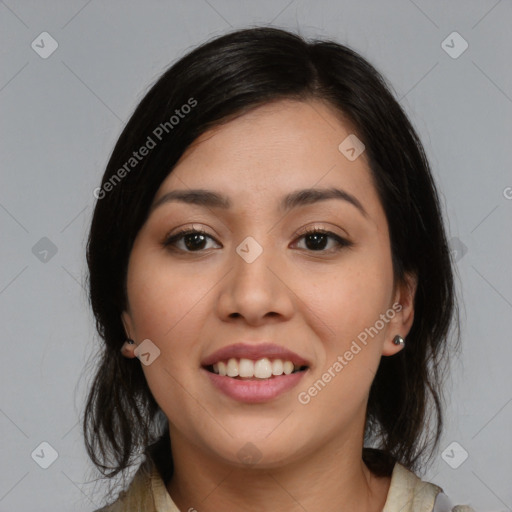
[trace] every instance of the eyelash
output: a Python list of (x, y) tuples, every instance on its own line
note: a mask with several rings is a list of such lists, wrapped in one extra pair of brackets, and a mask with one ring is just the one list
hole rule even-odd
[[(354, 243), (331, 232), (320, 228), (315, 228), (306, 230), (299, 233), (299, 239), (315, 234), (319, 234), (327, 236), (335, 240), (337, 247), (333, 249), (322, 249), (317, 251), (311, 250), (309, 252), (318, 253), (325, 253), (336, 252), (346, 248), (352, 247)], [(187, 253), (199, 253), (203, 251), (203, 249), (195, 251), (191, 251), (179, 249), (176, 248), (176, 243), (187, 235), (194, 234), (200, 234), (213, 240), (217, 243), (214, 238), (205, 231), (201, 229), (184, 229), (171, 236), (166, 237), (162, 244), (165, 247), (170, 247), (175, 250)]]

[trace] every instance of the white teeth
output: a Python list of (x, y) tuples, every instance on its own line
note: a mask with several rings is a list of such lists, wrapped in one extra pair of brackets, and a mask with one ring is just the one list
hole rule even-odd
[(252, 360), (242, 358), (239, 363), (238, 366), (238, 375), (241, 377), (253, 377), (254, 375), (254, 364)]
[[(218, 371), (219, 375), (224, 376), (228, 375), (227, 374), (227, 370), (226, 365), (223, 361), (219, 361), (218, 366)], [(214, 366), (214, 372), (215, 370), (215, 364)]]
[(271, 377), (273, 373), (272, 370), (272, 365), (269, 359), (264, 358), (257, 361), (254, 365), (254, 376), (261, 379), (266, 379)]
[(232, 358), (228, 360), (227, 367), (227, 376), (232, 377), (237, 377), (239, 374), (239, 369), (238, 362), (236, 359)]
[(285, 361), (283, 365), (283, 369), (285, 374), (287, 375), (292, 373), (294, 368), (294, 366), (292, 362), (290, 361)]
[(267, 358), (263, 358), (256, 361), (244, 358), (239, 359), (231, 358), (226, 362), (221, 360), (213, 365), (213, 372), (222, 376), (249, 378), (255, 377), (259, 379), (268, 379), (273, 376), (288, 375), (299, 369), (300, 366), (295, 367), (291, 361), (278, 359), (271, 360)]
[(284, 370), (283, 369), (283, 361), (279, 359), (277, 359), (272, 362), (272, 374), (278, 376), (282, 374), (283, 374)]

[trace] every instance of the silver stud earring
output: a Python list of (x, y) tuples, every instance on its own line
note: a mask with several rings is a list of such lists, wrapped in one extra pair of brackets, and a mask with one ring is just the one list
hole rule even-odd
[(404, 338), (399, 335), (396, 335), (393, 340), (393, 343), (396, 345), (404, 345), (405, 343), (405, 342)]

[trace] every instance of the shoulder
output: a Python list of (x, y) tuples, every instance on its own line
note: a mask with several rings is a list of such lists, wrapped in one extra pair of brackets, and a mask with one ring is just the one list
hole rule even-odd
[(152, 512), (156, 511), (152, 488), (153, 466), (150, 460), (146, 460), (140, 466), (126, 490), (121, 492), (115, 502), (94, 511), (95, 512), (137, 512), (139, 511)]
[(179, 511), (169, 494), (157, 464), (150, 454), (146, 458), (137, 471), (127, 489), (121, 493), (115, 502), (95, 511), (96, 512), (179, 512)]
[(471, 508), (464, 505), (453, 506), (448, 498), (444, 493), (442, 488), (432, 483), (423, 481), (412, 472), (397, 462), (393, 469), (390, 485), (386, 502), (383, 511), (384, 512), (476, 512)]

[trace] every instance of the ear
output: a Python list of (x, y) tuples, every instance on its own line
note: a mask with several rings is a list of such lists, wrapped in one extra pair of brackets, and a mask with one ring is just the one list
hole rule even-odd
[(395, 345), (393, 342), (394, 336), (399, 335), (405, 339), (411, 328), (414, 320), (414, 302), (417, 286), (417, 277), (415, 274), (407, 273), (402, 282), (397, 284), (394, 296), (394, 300), (391, 308), (395, 313), (394, 317), (389, 322), (387, 332), (387, 336), (384, 342), (382, 353), (383, 356), (391, 356), (402, 350), (403, 345)]
[(132, 322), (131, 317), (128, 311), (123, 311), (121, 315), (121, 319), (124, 327), (125, 333), (127, 338), (132, 338), (133, 334), (134, 336), (134, 331)]
[[(124, 327), (126, 338), (134, 339), (133, 338), (135, 331), (133, 325), (130, 314), (126, 311), (122, 311), (121, 318)], [(125, 341), (122, 346), (121, 351), (125, 357), (132, 358), (136, 357), (134, 351), (137, 345), (135, 344), (129, 344)]]

